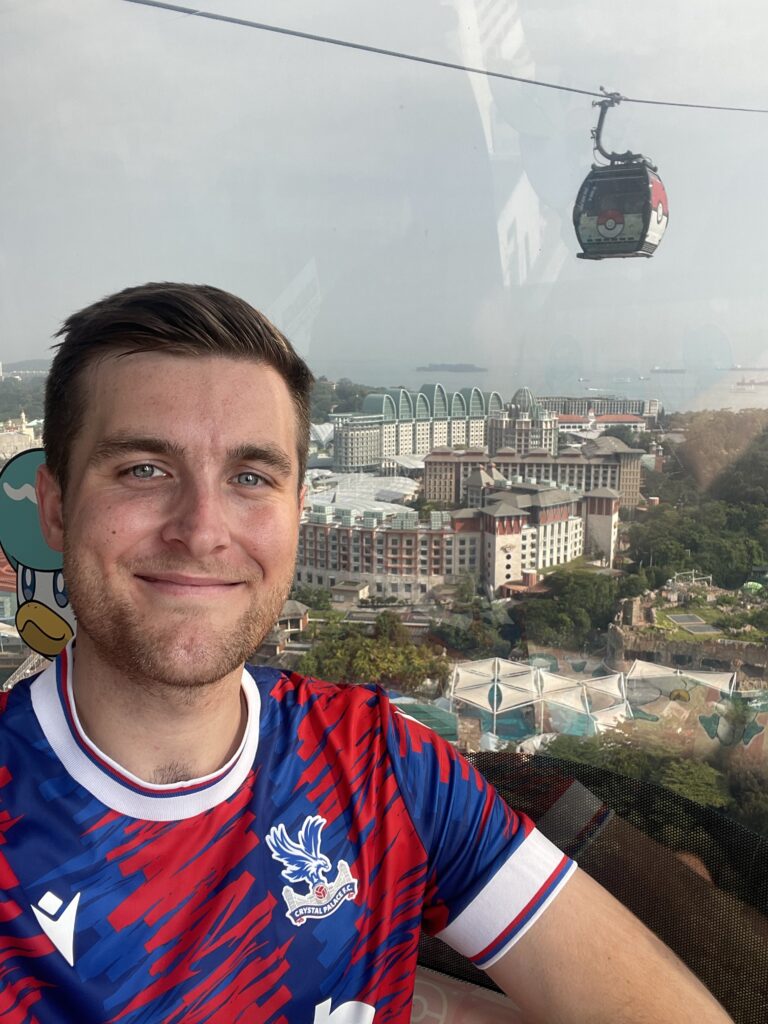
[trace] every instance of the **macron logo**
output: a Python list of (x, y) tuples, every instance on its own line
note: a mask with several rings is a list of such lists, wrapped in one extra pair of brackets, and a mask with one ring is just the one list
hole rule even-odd
[(75, 920), (78, 905), (81, 893), (77, 893), (62, 911), (63, 901), (49, 890), (32, 909), (41, 928), (56, 948), (70, 965), (74, 965), (74, 956), (73, 952)]

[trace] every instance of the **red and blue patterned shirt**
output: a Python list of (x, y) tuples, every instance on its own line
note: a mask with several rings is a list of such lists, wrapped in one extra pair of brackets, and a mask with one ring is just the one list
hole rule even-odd
[(0, 1019), (11, 1024), (183, 1024), (228, 1024), (405, 1024), (409, 1021), (419, 934), (422, 925), (484, 968), (494, 963), (542, 912), (576, 866), (521, 814), (516, 814), (452, 747), (393, 707), (379, 688), (334, 685), (270, 669), (247, 669), (242, 676), (249, 717), (242, 743), (230, 762), (214, 775), (179, 785), (150, 785), (129, 774), (88, 741), (78, 721), (71, 684), (71, 648), (44, 672), (7, 694), (0, 727)]

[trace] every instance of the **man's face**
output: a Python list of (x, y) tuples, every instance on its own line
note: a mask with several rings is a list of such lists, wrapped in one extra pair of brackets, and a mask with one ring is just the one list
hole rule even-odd
[(87, 405), (82, 428), (72, 447), (67, 488), (63, 501), (50, 475), (39, 483), (41, 518), (49, 543), (64, 550), (64, 575), (79, 630), (107, 663), (128, 674), (182, 687), (212, 683), (237, 668), (260, 643), (275, 621), (292, 582), (301, 505), (298, 486), (297, 429), (294, 405), (284, 380), (270, 366), (222, 357), (188, 357), (151, 353), (107, 358), (90, 366), (82, 382)]

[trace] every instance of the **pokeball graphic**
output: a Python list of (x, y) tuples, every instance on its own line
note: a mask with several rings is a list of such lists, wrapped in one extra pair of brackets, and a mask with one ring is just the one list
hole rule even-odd
[(664, 187), (661, 181), (658, 177), (654, 176), (651, 183), (651, 205), (652, 211), (651, 215), (661, 232), (665, 230), (669, 215), (667, 195)]
[(596, 225), (598, 233), (604, 238), (613, 239), (621, 235), (625, 227), (624, 215), (621, 211), (614, 209), (610, 209), (601, 212), (598, 216)]

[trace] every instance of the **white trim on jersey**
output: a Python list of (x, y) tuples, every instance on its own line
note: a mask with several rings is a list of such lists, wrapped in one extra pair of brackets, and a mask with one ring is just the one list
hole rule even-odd
[[(530, 915), (526, 917), (526, 908), (537, 903), (547, 886), (547, 881), (563, 862), (565, 855), (535, 828), (517, 848), (466, 908), (444, 929), (436, 935), (458, 952), (474, 961), (484, 969), (496, 962), (523, 935), (549, 904), (576, 867), (575, 863), (571, 864), (560, 880)], [(502, 935), (517, 918), (521, 918), (520, 926), (512, 929), (506, 942), (486, 958), (480, 955), (494, 944), (494, 938)]]
[[(94, 757), (105, 763), (129, 782), (145, 791), (141, 793), (121, 784), (119, 780), (99, 767), (78, 744), (72, 734), (58, 691), (55, 662), (30, 685), (31, 702), (37, 719), (49, 744), (70, 775), (91, 794), (114, 811), (138, 819), (154, 821), (172, 821), (186, 819), (211, 809), (234, 795), (252, 768), (259, 741), (260, 695), (254, 680), (244, 668), (241, 687), (247, 703), (247, 723), (240, 746), (228, 763), (213, 774), (181, 784), (151, 784), (133, 775), (102, 752), (87, 738), (78, 719), (72, 689), (72, 675), (70, 671), (67, 683), (69, 701), (78, 734), (83, 744), (93, 752)], [(185, 788), (199, 786), (216, 779), (205, 788), (184, 792)], [(63, 655), (72, 666), (72, 653), (69, 647)]]

